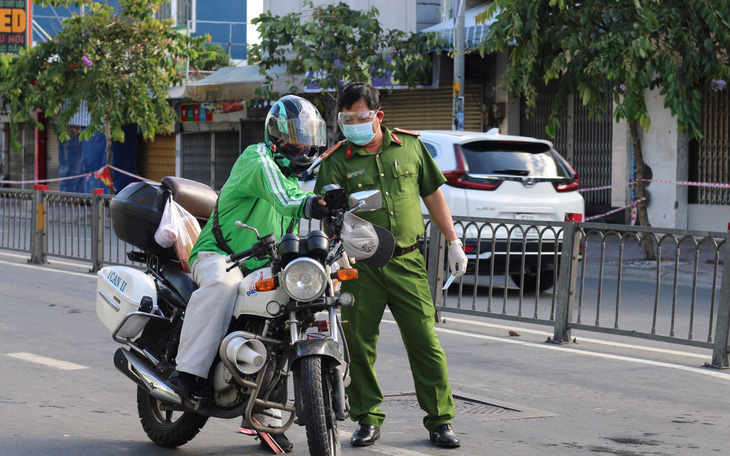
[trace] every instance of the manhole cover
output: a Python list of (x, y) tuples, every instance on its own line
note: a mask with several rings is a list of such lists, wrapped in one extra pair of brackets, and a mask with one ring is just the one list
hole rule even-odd
[[(489, 399), (469, 397), (458, 394), (454, 394), (454, 398), (456, 415), (477, 415), (484, 419), (504, 420), (509, 419), (522, 419), (555, 416), (555, 414), (535, 409), (507, 404)], [(383, 409), (392, 408), (419, 413), (423, 412), (418, 404), (415, 392), (406, 392), (404, 393), (394, 393), (384, 394), (384, 399), (382, 405)]]

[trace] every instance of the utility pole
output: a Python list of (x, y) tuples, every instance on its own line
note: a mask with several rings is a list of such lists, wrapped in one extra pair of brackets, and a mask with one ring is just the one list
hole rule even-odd
[(456, 23), (454, 45), (456, 52), (454, 59), (453, 92), (453, 103), (452, 130), (464, 131), (464, 75), (465, 57), (464, 53), (465, 49), (465, 0), (457, 0)]

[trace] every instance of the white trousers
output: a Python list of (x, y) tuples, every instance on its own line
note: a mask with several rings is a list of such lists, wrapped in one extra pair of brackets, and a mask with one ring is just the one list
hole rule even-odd
[[(192, 267), (192, 275), (199, 288), (193, 293), (187, 306), (176, 360), (178, 371), (186, 372), (206, 379), (221, 342), (225, 336), (230, 323), (238, 292), (238, 288), (244, 276), (238, 267), (226, 272), (230, 264), (225, 261), (226, 256), (215, 252), (200, 252)], [(265, 426), (282, 427), (281, 410), (269, 409), (260, 414), (256, 414), (255, 418)]]
[(192, 276), (199, 287), (192, 295), (186, 309), (177, 358), (177, 370), (195, 375), (206, 379), (220, 344), (229, 326), (238, 291), (243, 275), (239, 267), (226, 272), (230, 264), (225, 262), (226, 256), (215, 252), (200, 252), (192, 267)]

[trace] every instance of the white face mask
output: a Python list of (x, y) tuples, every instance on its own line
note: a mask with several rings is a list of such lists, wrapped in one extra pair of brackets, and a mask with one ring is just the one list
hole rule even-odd
[(354, 124), (340, 124), (342, 131), (346, 138), (355, 144), (361, 146), (367, 145), (375, 136), (373, 129), (374, 118), (372, 121), (366, 123)]

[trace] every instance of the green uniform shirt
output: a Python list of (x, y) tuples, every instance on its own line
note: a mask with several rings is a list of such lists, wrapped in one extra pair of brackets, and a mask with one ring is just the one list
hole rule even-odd
[[(257, 241), (255, 233), (251, 230), (235, 227), (235, 221), (239, 220), (248, 225), (257, 229), (261, 236), (274, 233), (277, 239), (281, 238), (293, 220), (296, 226), (303, 213), (306, 200), (312, 193), (301, 191), (297, 178), (285, 176), (274, 161), (272, 152), (263, 142), (246, 148), (234, 165), (228, 179), (221, 190), (218, 203), (219, 219), (222, 235), (234, 253), (250, 248)], [(190, 265), (194, 262), (199, 252), (206, 251), (227, 254), (219, 248), (212, 231), (213, 215), (202, 230), (191, 254)], [(250, 271), (264, 265), (264, 261), (249, 260), (244, 264)]]
[(377, 189), (381, 191), (383, 200), (382, 209), (357, 215), (392, 232), (396, 241), (396, 248), (404, 248), (414, 245), (424, 233), (424, 225), (419, 198), (433, 194), (446, 180), (424, 145), (417, 136), (401, 132), (392, 132), (382, 125), (383, 142), (377, 153), (372, 153), (348, 141), (343, 144), (322, 162), (315, 186), (314, 193), (320, 193), (323, 186), (330, 184), (337, 184), (343, 187), (348, 195), (360, 191)]

